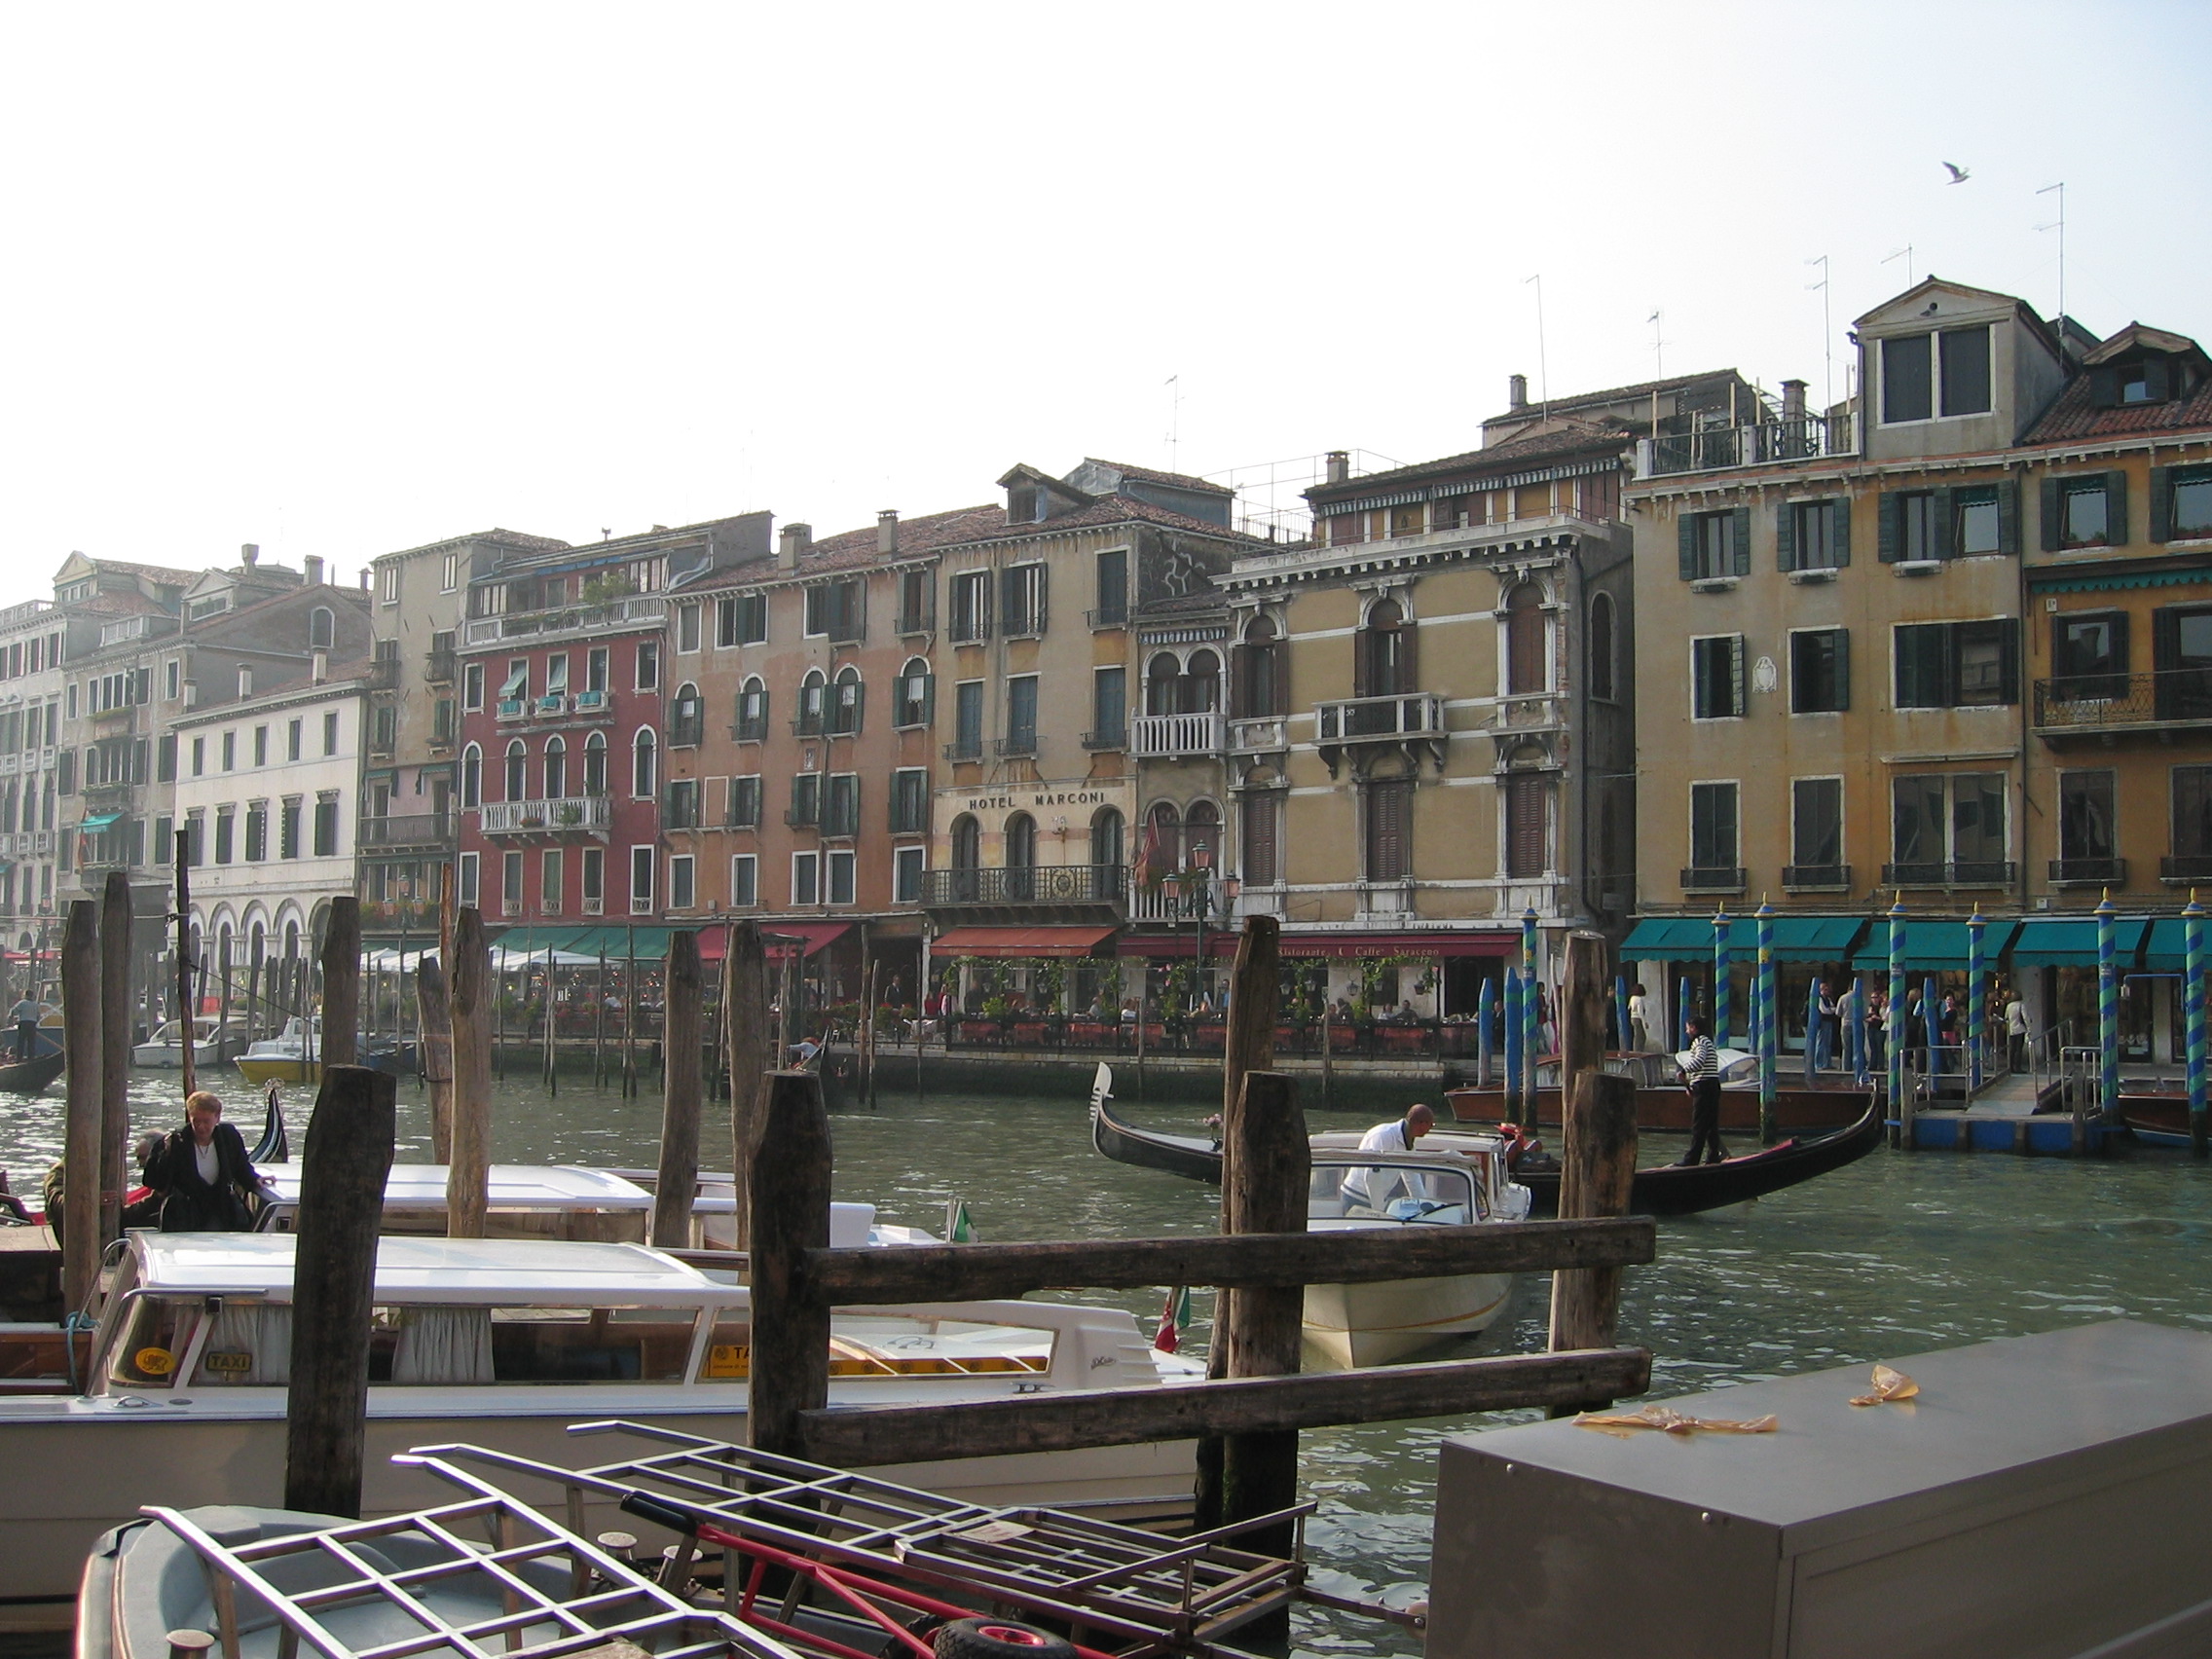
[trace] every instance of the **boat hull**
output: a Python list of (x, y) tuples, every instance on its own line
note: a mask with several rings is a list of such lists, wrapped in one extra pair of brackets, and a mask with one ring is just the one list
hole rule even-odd
[[(1849, 1125), (1860, 1118), (1870, 1095), (1867, 1090), (1842, 1086), (1830, 1088), (1778, 1088), (1775, 1104), (1777, 1126), (1786, 1134), (1829, 1131)], [(1691, 1127), (1688, 1092), (1677, 1086), (1638, 1088), (1637, 1121), (1640, 1131), (1688, 1133)], [(1499, 1088), (1448, 1090), (1445, 1099), (1456, 1121), (1494, 1125), (1505, 1122), (1505, 1094)], [(1724, 1133), (1758, 1133), (1760, 1121), (1756, 1089), (1723, 1088), (1721, 1099), (1721, 1127)], [(1537, 1092), (1536, 1127), (1557, 1129), (1562, 1125), (1562, 1106), (1558, 1088), (1540, 1088)]]
[(1471, 1274), (1338, 1285), (1310, 1285), (1305, 1291), (1303, 1340), (1306, 1346), (1336, 1369), (1390, 1364), (1456, 1338), (1481, 1333), (1500, 1318), (1511, 1297), (1513, 1275)]
[(321, 1062), (295, 1057), (240, 1057), (234, 1062), (242, 1077), (256, 1087), (263, 1087), (272, 1082), (294, 1085), (320, 1084)]
[(0, 1091), (28, 1094), (41, 1091), (54, 1082), (64, 1069), (65, 1057), (58, 1051), (37, 1055), (28, 1060), (0, 1064)]
[[(0, 1400), (0, 1453), (10, 1476), (0, 1487), (0, 1629), (66, 1628), (89, 1548), (101, 1533), (137, 1516), (142, 1505), (280, 1505), (283, 1497), (286, 1429), (281, 1390), (239, 1390), (217, 1406), (124, 1405), (119, 1397)], [(479, 1445), (568, 1467), (620, 1456), (607, 1437), (580, 1442), (566, 1431), (571, 1423), (615, 1418), (717, 1439), (745, 1439), (743, 1389), (729, 1402), (670, 1401), (671, 1386), (535, 1387), (527, 1406), (517, 1406), (512, 1389), (476, 1390), (478, 1402), (434, 1412), (410, 1407), (403, 1390), (372, 1389), (364, 1460), (363, 1517), (401, 1513), (451, 1500), (452, 1490), (423, 1473), (391, 1463), (394, 1453), (446, 1442)], [(1189, 1441), (1051, 1454), (1025, 1454), (873, 1469), (882, 1478), (987, 1504), (1072, 1506), (1131, 1522), (1189, 1514), (1196, 1447)], [(612, 1505), (592, 1507), (586, 1532), (623, 1525)], [(859, 1402), (873, 1397), (865, 1382), (831, 1389), (833, 1403)], [(943, 1387), (942, 1397), (995, 1397), (994, 1390)]]

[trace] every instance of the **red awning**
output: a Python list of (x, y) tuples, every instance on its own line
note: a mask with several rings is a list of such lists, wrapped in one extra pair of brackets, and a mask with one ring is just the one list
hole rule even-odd
[[(1279, 955), (1289, 958), (1414, 957), (1418, 958), (1510, 957), (1520, 950), (1519, 931), (1494, 930), (1476, 933), (1445, 934), (1299, 934), (1286, 932), (1279, 935)], [(1117, 946), (1119, 955), (1162, 959), (1193, 956), (1197, 947), (1194, 931), (1167, 935), (1125, 936)], [(1239, 935), (1234, 930), (1209, 930), (1206, 936), (1207, 955), (1225, 962), (1234, 958)]]
[[(759, 924), (763, 939), (765, 959), (772, 961), (787, 960), (795, 952), (802, 957), (811, 957), (848, 933), (854, 924), (847, 922), (798, 922), (765, 921)], [(717, 960), (724, 954), (727, 932), (725, 928), (722, 940), (718, 940), (713, 954)], [(706, 959), (705, 940), (702, 937), (702, 958)]]
[(953, 929), (936, 939), (931, 945), (932, 956), (969, 956), (997, 958), (1078, 957), (1088, 955), (1117, 930), (1112, 927), (1070, 926), (1043, 927), (970, 927)]

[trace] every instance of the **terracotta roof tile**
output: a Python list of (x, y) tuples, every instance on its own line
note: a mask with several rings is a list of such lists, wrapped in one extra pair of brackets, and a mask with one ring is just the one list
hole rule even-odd
[(1039, 524), (1005, 524), (1003, 509), (994, 509), (999, 516), (995, 531), (963, 539), (975, 542), (1013, 539), (1077, 529), (1099, 527), (1134, 520), (1262, 549), (1280, 550), (1280, 545), (1177, 512), (1135, 498), (1118, 495), (1102, 498), (1077, 511), (1061, 514)]
[(1621, 449), (1633, 441), (1633, 433), (1622, 427), (1557, 415), (1537, 429), (1490, 447), (1381, 472), (1364, 474), (1341, 484), (1314, 486), (1304, 494), (1316, 504), (1367, 495), (1379, 489), (1457, 473), (1511, 472), (1525, 469), (1530, 463), (1558, 456), (1610, 448)]
[(1232, 488), (1201, 477), (1128, 464), (1093, 457), (1087, 457), (1086, 461), (1091, 464), (1112, 469), (1125, 478), (1227, 497), (1235, 494)]

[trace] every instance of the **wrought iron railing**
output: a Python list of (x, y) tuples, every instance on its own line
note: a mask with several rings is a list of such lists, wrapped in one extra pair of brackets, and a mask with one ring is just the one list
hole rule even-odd
[(1125, 897), (1127, 870), (1118, 864), (939, 869), (925, 872), (924, 903), (937, 906), (1014, 904), (1117, 904)]
[(455, 821), (449, 812), (377, 817), (365, 816), (357, 822), (357, 843), (362, 849), (406, 846), (440, 846), (452, 840)]
[(2212, 723), (2212, 669), (2190, 668), (2136, 674), (2073, 675), (2035, 682), (2035, 725), (2043, 732), (2100, 731), (2169, 724)]
[(1909, 862), (1883, 865), (1882, 885), (1892, 887), (1937, 887), (1985, 888), (2010, 885), (2016, 878), (2017, 865), (2009, 861), (1959, 861), (1947, 863)]
[(1817, 415), (1798, 415), (1781, 419), (1762, 419), (1750, 424), (1710, 426), (1687, 433), (1640, 440), (1640, 475), (1650, 476), (1730, 468), (1785, 461), (1852, 454), (1857, 450), (1854, 423), (1848, 415), (1830, 419)]
[(1747, 870), (1741, 866), (1691, 866), (1680, 869), (1679, 884), (1684, 891), (1742, 892), (1747, 884)]
[(1444, 729), (1443, 697), (1432, 693), (1406, 693), (1324, 702), (1316, 706), (1317, 738), (1322, 743), (1437, 733)]
[(1787, 891), (1846, 890), (1851, 887), (1851, 866), (1847, 864), (1784, 866), (1783, 885)]

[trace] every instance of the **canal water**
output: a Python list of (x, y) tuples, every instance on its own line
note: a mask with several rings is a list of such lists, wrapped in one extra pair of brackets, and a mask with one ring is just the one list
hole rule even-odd
[[(1881, 1151), (1848, 1169), (1731, 1214), (1661, 1223), (1657, 1264), (1627, 1275), (1621, 1336), (1653, 1349), (1655, 1397), (2120, 1316), (2212, 1329), (2212, 1171), (2177, 1155), (2142, 1153), (2098, 1161)], [(1091, 1150), (1080, 1102), (884, 1092), (877, 1107), (833, 1116), (837, 1196), (875, 1202), (883, 1218), (939, 1229), (949, 1197), (965, 1198), (982, 1238), (1108, 1237), (1206, 1231), (1216, 1225), (1216, 1194), (1190, 1181), (1106, 1162)], [(1424, 1596), (1436, 1446), (1444, 1435), (1493, 1426), (1504, 1415), (1309, 1432), (1303, 1439), (1303, 1480), (1319, 1506), (1307, 1537), (1324, 1583), (1410, 1602)], [(565, 1079), (556, 1097), (512, 1078), (498, 1086), (493, 1153), (498, 1161), (650, 1165), (655, 1159), (659, 1103), (652, 1085), (636, 1100)], [(0, 1133), (0, 1162), (25, 1190), (62, 1141), (59, 1089), (12, 1106)], [(1296, 1646), (1311, 1653), (1417, 1654), (1411, 1633), (1346, 1616), (1301, 1614)], [(1515, 1313), (1468, 1351), (1543, 1346), (1544, 1284), (1524, 1281)], [(428, 1161), (428, 1113), (418, 1087), (400, 1086), (401, 1160)], [(175, 1098), (174, 1074), (133, 1088), (144, 1122), (167, 1122)], [(1195, 1128), (1205, 1108), (1160, 1106), (1129, 1114), (1163, 1128)], [(250, 1144), (261, 1121), (252, 1090), (233, 1092), (235, 1118)], [(1643, 1162), (1680, 1156), (1679, 1138), (1646, 1137)], [(1100, 1297), (1156, 1319), (1161, 1296)], [(1198, 1296), (1200, 1343), (1211, 1296)], [(708, 1140), (707, 1166), (727, 1167)], [(295, 1089), (295, 1122), (310, 1102)]]

